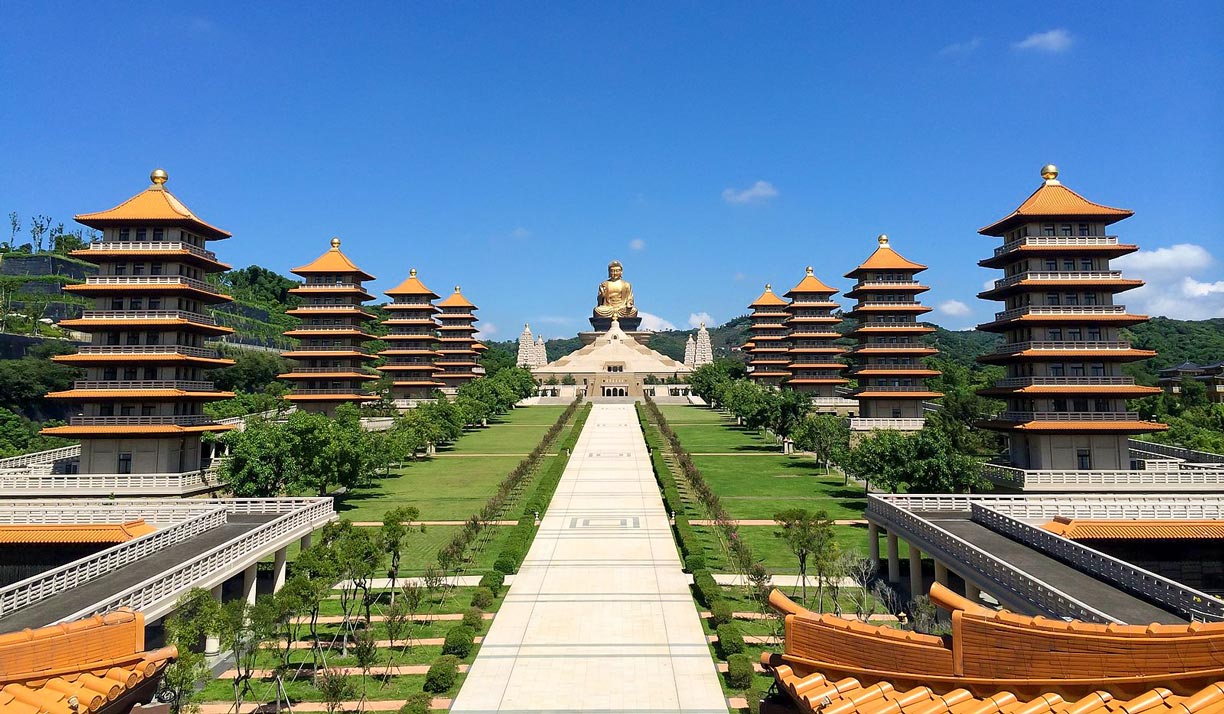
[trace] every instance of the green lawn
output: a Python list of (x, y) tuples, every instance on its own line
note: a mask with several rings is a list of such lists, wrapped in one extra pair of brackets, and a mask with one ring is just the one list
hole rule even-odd
[[(755, 558), (763, 564), (772, 574), (798, 574), (797, 560), (783, 540), (775, 536), (777, 526), (740, 526), (738, 532), (750, 548)], [(707, 567), (714, 572), (732, 572), (718, 539), (715, 527), (693, 526), (702, 543)], [(844, 552), (855, 552), (865, 559), (868, 555), (868, 544), (867, 527), (863, 525), (834, 525), (833, 530), (838, 547)], [(904, 541), (899, 541), (899, 551), (902, 558), (909, 557)], [(885, 543), (881, 536), (881, 555), (885, 554)]]
[(812, 511), (823, 510), (833, 519), (861, 519), (866, 502), (862, 489), (856, 486), (844, 486), (841, 475), (831, 475), (808, 457), (779, 455), (773, 456), (700, 456), (692, 458), (705, 479), (720, 497), (729, 514), (737, 519), (754, 519), (771, 518), (778, 511), (786, 508), (801, 507)]
[(719, 411), (703, 407), (678, 405), (663, 405), (658, 408), (672, 426), (688, 423), (718, 424), (727, 423), (733, 423), (734, 419)]
[[(386, 510), (400, 506), (417, 506), (422, 520), (463, 520), (478, 511), (503, 478), (522, 460), (521, 456), (499, 456), (447, 457), (427, 459), (411, 463), (366, 487), (355, 489), (342, 499), (337, 499), (337, 510), (342, 517), (357, 521), (381, 521)], [(459, 442), (463, 449), (463, 441), (474, 435), (469, 435)]]

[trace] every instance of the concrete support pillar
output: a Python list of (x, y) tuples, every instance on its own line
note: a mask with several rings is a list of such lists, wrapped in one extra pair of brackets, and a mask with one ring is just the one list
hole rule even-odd
[(868, 534), (868, 540), (869, 560), (872, 564), (873, 570), (878, 570), (880, 559), (879, 536), (879, 526), (869, 521), (867, 526)]
[(287, 573), (287, 549), (283, 547), (275, 551), (274, 558), (273, 594), (277, 592), (285, 585)]
[(949, 580), (949, 572), (947, 567), (941, 562), (937, 560), (934, 560), (934, 567), (935, 581), (944, 586), (948, 586)]
[(304, 551), (310, 548), (312, 543), (312, 533), (308, 533), (299, 538), (299, 550)]
[(981, 591), (977, 586), (967, 580), (965, 582), (965, 597), (969, 600), (975, 603), (980, 603), (981, 599)]
[(886, 535), (887, 541), (888, 573), (888, 581), (894, 585), (899, 584), (901, 580), (899, 558), (899, 548), (897, 535), (892, 531), (888, 531)]
[[(219, 633), (210, 632), (206, 634), (205, 641), (204, 654), (209, 657), (220, 654), (220, 646)], [(218, 603), (222, 603), (222, 585), (218, 584), (211, 590), (211, 594)]]
[(921, 552), (913, 543), (909, 543), (909, 570), (911, 597), (915, 599), (926, 593), (923, 584), (922, 568), (921, 563), (922, 556)]
[(243, 571), (242, 580), (243, 596), (249, 605), (253, 605), (256, 599), (258, 563), (253, 563)]

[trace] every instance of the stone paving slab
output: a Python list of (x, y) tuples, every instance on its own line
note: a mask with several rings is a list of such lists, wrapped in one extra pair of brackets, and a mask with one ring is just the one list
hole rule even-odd
[(633, 405), (595, 404), (531, 548), (498, 613), (450, 711), (457, 712), (685, 712), (689, 714), (726, 714), (727, 705), (674, 543)]

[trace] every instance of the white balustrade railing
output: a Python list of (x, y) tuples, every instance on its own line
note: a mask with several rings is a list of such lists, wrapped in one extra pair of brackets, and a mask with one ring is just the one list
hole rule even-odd
[(925, 418), (867, 418), (857, 417), (850, 419), (850, 429), (854, 431), (887, 430), (910, 431), (921, 430), (925, 424)]
[(102, 500), (94, 498), (25, 498), (12, 500), (0, 500), (0, 524), (51, 524), (56, 525), (98, 523), (112, 524), (142, 519), (152, 524), (166, 525), (216, 509), (218, 501), (185, 499), (143, 498), (128, 498), (112, 500)]
[(1057, 306), (1048, 305), (1044, 306), (1027, 306), (1015, 308), (995, 313), (994, 318), (997, 322), (1027, 315), (1040, 316), (1092, 316), (1125, 314), (1126, 310), (1125, 305), (1063, 305)]
[(1114, 281), (1122, 279), (1122, 272), (1117, 270), (1103, 270), (1101, 271), (1030, 271), (1017, 274), (994, 282), (994, 289), (998, 289), (1011, 286), (1025, 281), (1071, 281), (1075, 282), (1086, 281)]
[(284, 513), (277, 518), (256, 527), (231, 541), (217, 546), (184, 562), (165, 572), (160, 573), (88, 607), (61, 618), (61, 623), (125, 607), (145, 612), (146, 617), (155, 618), (170, 610), (177, 598), (191, 588), (226, 577), (252, 559), (266, 555), (271, 548), (282, 547), (288, 540), (310, 531), (335, 517), (332, 498), (308, 499), (241, 499), (221, 501), (231, 513)]
[(294, 388), (289, 394), (290, 397), (297, 395), (348, 395), (366, 397), (373, 399), (377, 399), (379, 395), (368, 394), (364, 393), (356, 386), (351, 388)]
[(861, 301), (852, 306), (855, 310), (863, 308), (903, 308), (907, 309), (920, 308), (926, 310), (931, 309), (913, 300), (909, 301)]
[(1224, 469), (1214, 468), (1193, 469), (1179, 463), (1176, 469), (1163, 468), (1118, 470), (1028, 470), (997, 464), (984, 464), (983, 475), (997, 484), (1021, 488), (1054, 488), (1072, 491), (1106, 487), (1111, 489), (1142, 490), (1158, 490), (1162, 488), (1179, 488), (1183, 489), (1224, 487)]
[(995, 418), (1008, 421), (1061, 421), (1072, 422), (1089, 421), (1093, 422), (1102, 421), (1137, 421), (1139, 417), (1138, 412), (1074, 412), (1044, 411), (1005, 411), (998, 414)]
[(999, 256), (1023, 246), (1111, 246), (1119, 244), (1117, 236), (1030, 236), (1006, 242), (994, 250), (994, 256)]
[(78, 354), (130, 354), (153, 355), (168, 355), (175, 354), (214, 359), (219, 358), (219, 354), (216, 350), (205, 348), (182, 345), (91, 345), (78, 348)]
[(295, 332), (345, 332), (360, 331), (360, 327), (356, 324), (338, 325), (324, 325), (302, 324), (297, 326), (292, 330)]
[(178, 310), (85, 310), (82, 314), (82, 319), (87, 320), (175, 320), (180, 319), (195, 323), (213, 326), (217, 324), (213, 318), (203, 314)]
[(105, 495), (137, 495), (153, 493), (167, 495), (185, 495), (207, 490), (217, 484), (212, 470), (198, 470), (183, 473), (95, 474), (43, 474), (33, 473), (11, 474), (0, 473), (0, 493), (15, 495), (51, 495), (60, 494), (67, 496), (84, 494)]
[(1047, 521), (1059, 516), (1076, 519), (1113, 520), (1224, 520), (1224, 493), (1192, 493), (1178, 494), (1149, 492), (1132, 494), (1103, 493), (1097, 494), (1082, 493), (1013, 495), (979, 494), (916, 495), (904, 494), (874, 494), (870, 497), (909, 511), (932, 511), (971, 512), (972, 503), (978, 503), (1015, 518), (1032, 521)]
[(146, 252), (153, 251), (184, 251), (214, 261), (218, 260), (215, 253), (184, 242), (158, 241), (102, 241), (88, 245), (90, 250), (113, 252), (118, 251)]
[(20, 468), (34, 465), (51, 464), (57, 461), (79, 457), (81, 452), (81, 446), (78, 444), (0, 459), (0, 469)]
[(369, 348), (356, 345), (326, 345), (300, 344), (289, 350), (288, 356), (292, 356), (293, 353), (310, 352), (337, 353), (350, 353), (354, 352), (362, 354), (370, 354)]
[(931, 391), (922, 384), (910, 385), (881, 385), (873, 384), (869, 380), (873, 378), (867, 377), (860, 384), (857, 393), (866, 392), (895, 392), (899, 393), (914, 392), (928, 392)]
[(909, 351), (919, 350), (935, 352), (938, 351), (928, 345), (916, 342), (897, 342), (881, 343), (870, 342), (868, 343), (863, 343), (852, 348), (849, 352), (857, 352), (871, 350), (886, 350)]
[(993, 353), (998, 354), (1007, 354), (1030, 350), (1086, 351), (1099, 351), (1132, 350), (1132, 344), (1128, 341), (1120, 341), (1081, 340), (1077, 341), (1026, 341), (1000, 344), (994, 348)]
[(891, 287), (902, 288), (909, 288), (922, 287), (920, 282), (916, 280), (861, 280), (854, 286), (853, 290), (858, 290), (862, 288), (887, 288)]
[(169, 275), (151, 276), (123, 276), (110, 275), (106, 276), (91, 276), (86, 278), (86, 285), (112, 285), (123, 286), (162, 285), (171, 286), (184, 285), (193, 289), (216, 295), (222, 294), (214, 286), (202, 281), (184, 276)]
[(1157, 442), (1129, 439), (1129, 446), (1133, 449), (1140, 449), (1196, 463), (1209, 463), (1224, 464), (1224, 455), (1190, 449), (1174, 445)]
[(337, 289), (360, 289), (364, 290), (363, 286), (357, 283), (349, 282), (309, 282), (298, 285), (291, 290), (317, 290), (321, 291)]
[(189, 426), (208, 425), (214, 423), (213, 419), (206, 415), (164, 415), (162, 416), (80, 416), (70, 418), (70, 424), (76, 426), (118, 426), (141, 425), (168, 425)]
[(1224, 620), (1224, 600), (1183, 585), (1160, 575), (1132, 565), (1043, 529), (1023, 522), (978, 503), (972, 503), (972, 520), (1069, 565), (1080, 571), (1093, 575), (1116, 587), (1154, 602), (1192, 619)]
[(813, 396), (810, 400), (812, 405), (819, 406), (850, 407), (857, 407), (858, 403), (856, 400), (837, 396)]
[(129, 541), (118, 544), (87, 557), (39, 574), (0, 589), (0, 618), (47, 598), (83, 584), (217, 527), (227, 523), (227, 510), (220, 506), (212, 506), (208, 510)]
[(1063, 377), (1047, 376), (1005, 378), (996, 381), (995, 386), (1001, 388), (1035, 386), (1129, 386), (1135, 384), (1133, 377), (1119, 376), (1096, 376), (1092, 377), (1080, 376)]
[[(1052, 617), (1071, 617), (1085, 621), (1106, 623), (1114, 621), (1109, 615), (1026, 573), (980, 548), (918, 516), (892, 499), (886, 500), (869, 494), (867, 510), (869, 519), (904, 537), (923, 551), (939, 555), (939, 560), (959, 567), (977, 575), (990, 585), (986, 590), (997, 596), (1011, 595), (1014, 599), (1027, 604)], [(920, 496), (905, 504), (916, 507), (911, 510), (971, 511), (969, 499), (960, 497)]]
[(214, 383), (210, 381), (188, 380), (78, 380), (73, 383), (73, 389), (91, 389), (95, 390), (106, 389), (134, 390), (145, 389), (174, 389), (188, 391), (212, 391), (216, 389)]

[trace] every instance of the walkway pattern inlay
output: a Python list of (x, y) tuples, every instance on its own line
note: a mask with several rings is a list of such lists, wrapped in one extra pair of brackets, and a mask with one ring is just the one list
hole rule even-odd
[(492, 625), (450, 711), (455, 712), (684, 712), (692, 714), (726, 714), (727, 708), (713, 660), (679, 560), (633, 405), (595, 404), (533, 543)]

